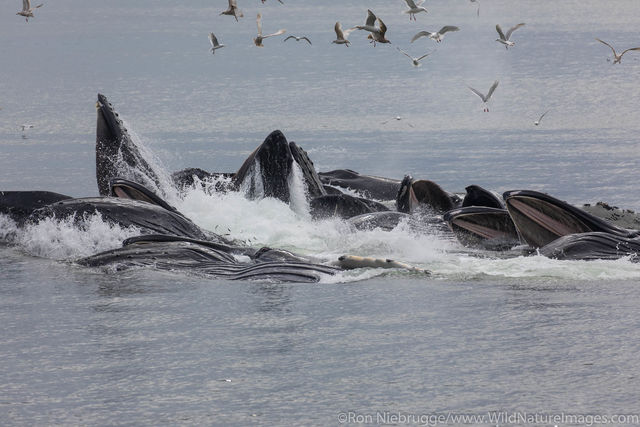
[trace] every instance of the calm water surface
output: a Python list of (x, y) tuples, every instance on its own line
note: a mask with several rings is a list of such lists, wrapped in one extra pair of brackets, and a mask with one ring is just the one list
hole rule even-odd
[[(479, 14), (469, 1), (429, 2), (415, 24), (402, 14), (403, 2), (339, 1), (240, 2), (246, 18), (219, 17), (227, 2), (119, 1), (97, 4), (73, 0), (45, 4), (28, 23), (16, 15), (19, 1), (0, 4), (0, 190), (50, 190), (79, 197), (95, 195), (95, 93), (104, 92), (167, 172), (192, 166), (214, 171), (234, 171), (271, 130), (279, 129), (306, 149), (320, 171), (341, 168), (398, 178), (406, 174), (435, 181), (452, 192), (474, 183), (498, 191), (522, 188), (540, 190), (574, 203), (605, 201), (626, 208), (640, 210), (638, 183), (640, 54), (630, 51), (616, 67), (605, 60), (612, 53), (594, 37), (611, 42), (619, 50), (635, 46), (640, 25), (640, 5), (635, 1), (484, 1)], [(596, 414), (638, 414), (640, 268), (627, 260), (588, 263), (551, 261), (540, 257), (505, 259), (473, 257), (442, 236), (414, 236), (402, 230), (346, 234), (339, 222), (312, 223), (279, 203), (193, 193), (177, 207), (206, 228), (229, 227), (234, 237), (330, 258), (344, 252), (401, 259), (434, 271), (431, 278), (400, 272), (362, 272), (314, 285), (234, 282), (148, 271), (113, 273), (76, 267), (72, 260), (118, 244), (128, 234), (100, 223), (84, 233), (59, 223), (29, 230), (0, 248), (0, 419), (5, 425), (101, 424), (335, 425), (340, 413), (365, 414), (388, 411), (410, 414), (454, 413), (485, 414), (490, 411)], [(363, 22), (369, 7), (386, 22), (393, 45), (371, 47), (361, 32), (351, 33), (352, 47), (331, 45), (335, 20), (347, 28)], [(311, 37), (313, 46), (272, 38), (260, 50), (252, 45), (256, 12), (262, 11), (265, 34), (281, 28)], [(426, 39), (408, 43), (417, 30), (436, 30), (447, 23), (461, 27), (438, 45)], [(512, 35), (517, 45), (508, 51), (494, 41), (496, 22), (507, 28), (519, 22), (528, 23)], [(494, 80), (501, 80), (486, 113), (467, 85), (485, 92)], [(416, 69), (394, 47), (398, 46), (417, 56), (436, 50)], [(206, 35), (210, 30), (227, 46), (211, 56)], [(5, 218), (0, 218), (0, 237), (17, 231)], [(531, 123), (546, 109), (552, 109), (538, 128)], [(24, 122), (36, 126), (23, 137), (18, 125)]]

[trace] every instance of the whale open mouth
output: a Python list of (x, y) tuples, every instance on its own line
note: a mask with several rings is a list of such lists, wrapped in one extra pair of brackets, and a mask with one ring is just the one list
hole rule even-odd
[(633, 237), (639, 233), (617, 227), (574, 206), (545, 194), (528, 190), (506, 191), (503, 196), (509, 213), (523, 239), (530, 245), (534, 247), (542, 247), (560, 237), (571, 234), (591, 232), (604, 232), (623, 237)]
[(497, 250), (508, 249), (520, 243), (518, 234), (514, 224), (506, 210), (488, 207), (471, 206), (457, 209), (447, 212), (443, 217), (460, 242), (469, 247), (474, 247), (489, 248)]

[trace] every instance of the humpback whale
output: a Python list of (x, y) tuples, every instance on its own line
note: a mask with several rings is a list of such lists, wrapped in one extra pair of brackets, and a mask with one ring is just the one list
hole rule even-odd
[(281, 200), (287, 204), (290, 200), (289, 181), (295, 167), (299, 168), (306, 184), (307, 191), (310, 197), (315, 197), (327, 195), (310, 159), (305, 152), (293, 142), (289, 143), (281, 131), (277, 130), (267, 136), (263, 143), (252, 152), (232, 178), (234, 184), (238, 189), (243, 185), (247, 185), (248, 196), (253, 197), (260, 195), (266, 197), (273, 197)]
[(510, 215), (521, 237), (531, 246), (535, 248), (543, 247), (558, 238), (571, 234), (591, 232), (602, 232), (625, 238), (632, 238), (640, 235), (640, 231), (623, 229), (590, 214), (583, 210), (544, 193), (530, 190), (512, 190), (504, 193), (503, 197)]
[(464, 246), (493, 250), (507, 250), (519, 244), (520, 240), (514, 224), (501, 199), (494, 193), (476, 185), (466, 186), (466, 194), (462, 203), (462, 207), (446, 212), (443, 217), (450, 229)]
[(396, 200), (396, 207), (399, 212), (411, 213), (417, 209), (422, 209), (426, 208), (430, 209), (434, 212), (440, 214), (459, 206), (461, 202), (458, 196), (447, 192), (434, 182), (429, 180), (414, 180), (410, 175), (406, 175), (400, 185)]
[[(99, 194), (106, 197), (109, 193), (109, 179), (116, 177), (129, 178), (137, 182), (147, 183), (153, 183), (157, 188), (161, 188), (159, 172), (155, 171), (141, 153), (119, 115), (104, 95), (98, 93), (98, 100), (96, 105), (97, 113), (96, 144), (96, 172)], [(123, 176), (124, 172), (128, 175)]]
[[(104, 267), (109, 266), (120, 270), (141, 267), (151, 267), (161, 270), (181, 270), (205, 276), (233, 280), (270, 280), (282, 282), (290, 281), (299, 282), (318, 282), (322, 275), (332, 275), (341, 269), (334, 267), (302, 261), (297, 258), (293, 260), (271, 259), (268, 254), (273, 250), (266, 248), (256, 251), (249, 249), (243, 252), (244, 258), (249, 257), (250, 261), (242, 261), (234, 256), (228, 247), (212, 244), (211, 242), (182, 238), (175, 236), (151, 235), (128, 239), (123, 242), (123, 247), (103, 252), (77, 260), (77, 264), (93, 267)], [(285, 251), (278, 251), (277, 256), (282, 257)]]
[(322, 183), (328, 186), (334, 186), (352, 190), (359, 193), (364, 197), (377, 200), (394, 200), (399, 192), (401, 181), (393, 179), (367, 175), (363, 175), (349, 169), (341, 169), (325, 172), (319, 172), (318, 174)]
[(597, 259), (612, 260), (627, 257), (636, 262), (640, 261), (640, 238), (626, 238), (618, 235), (605, 232), (588, 232), (584, 233), (570, 234), (557, 239), (539, 249), (539, 254), (552, 258), (570, 260), (593, 260)]

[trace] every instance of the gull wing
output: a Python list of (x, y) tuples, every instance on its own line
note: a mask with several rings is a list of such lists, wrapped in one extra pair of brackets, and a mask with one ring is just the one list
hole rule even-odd
[(428, 37), (433, 33), (426, 31), (421, 31), (417, 33), (416, 33), (411, 40), (411, 44), (412, 43), (416, 40), (422, 37)]
[(543, 114), (542, 114), (538, 120), (539, 123), (542, 119), (550, 110), (545, 111)]
[(398, 47), (396, 47), (398, 51), (399, 51), (409, 58), (413, 61), (413, 57), (411, 56), (406, 52), (400, 48)]
[(637, 48), (630, 48), (623, 51), (620, 55), (621, 57), (628, 51), (635, 51), (640, 50), (640, 47), (635, 47)]
[(611, 45), (606, 42), (603, 41), (603, 40), (596, 38), (596, 40), (604, 44), (610, 48), (613, 52), (614, 56), (616, 56), (617, 55), (615, 50)]
[(425, 54), (418, 58), (417, 57), (417, 61), (419, 61), (430, 55), (433, 52), (429, 52)]
[(447, 25), (448, 26), (444, 26), (437, 32), (440, 33), (442, 35), (446, 33), (447, 32), (459, 31), (459, 27), (455, 26)]
[(296, 38), (295, 36), (291, 35), (287, 37), (282, 41), (285, 42), (290, 39), (292, 38)]
[(489, 90), (487, 94), (486, 99), (488, 101), (497, 87), (499, 83), (499, 82), (497, 79), (492, 85)]
[(415, 9), (417, 7), (415, 2), (412, 0), (405, 0), (405, 1), (407, 5), (410, 9)]
[(520, 23), (516, 25), (508, 30), (506, 34), (506, 39), (508, 40), (513, 32), (519, 28), (525, 25), (525, 23)]
[(23, 0), (23, 11), (28, 11), (30, 8), (30, 0)]
[(213, 32), (210, 32), (209, 35), (209, 40), (213, 48), (219, 45), (218, 41), (216, 37)]
[(377, 20), (379, 23), (380, 34), (383, 38), (387, 30), (387, 28), (383, 21), (379, 18)]
[(277, 36), (285, 33), (286, 31), (286, 29), (281, 29), (274, 33), (267, 35), (263, 36), (263, 38), (269, 38), (267, 37)]
[(484, 94), (483, 94), (477, 90), (469, 86), (467, 86), (469, 89), (483, 100), (483, 102), (486, 102), (487, 100), (487, 98), (485, 98)]
[(371, 10), (368, 10), (368, 13), (365, 25), (367, 26), (371, 26), (371, 27), (375, 26), (376, 16)]
[(282, 4), (284, 4), (282, 0), (277, 0)]
[(35, 9), (39, 8), (43, 6), (43, 2), (42, 4), (40, 4), (34, 7), (34, 9)]
[(496, 30), (498, 33), (501, 40), (505, 40), (506, 42), (506, 38), (499, 24), (496, 24)]
[(257, 22), (258, 35), (261, 36), (262, 36), (262, 28), (261, 17), (262, 19), (261, 13), (258, 13), (257, 15), (256, 24)]
[(346, 40), (345, 37), (345, 35), (342, 29), (340, 22), (339, 21), (335, 24), (334, 28), (338, 40)]
[(304, 40), (305, 40), (311, 45), (312, 45), (311, 41), (305, 36), (304, 36), (299, 39)]

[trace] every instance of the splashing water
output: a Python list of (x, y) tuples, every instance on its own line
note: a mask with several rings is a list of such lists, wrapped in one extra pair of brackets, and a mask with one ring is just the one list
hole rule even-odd
[(0, 215), (0, 239), (18, 246), (29, 255), (58, 260), (72, 260), (92, 255), (104, 251), (121, 247), (124, 239), (142, 234), (137, 227), (122, 227), (105, 222), (100, 214), (85, 216), (80, 227), (72, 217), (63, 219), (49, 218), (44, 219), (35, 224), (28, 224), (19, 228), (15, 222), (4, 215)]

